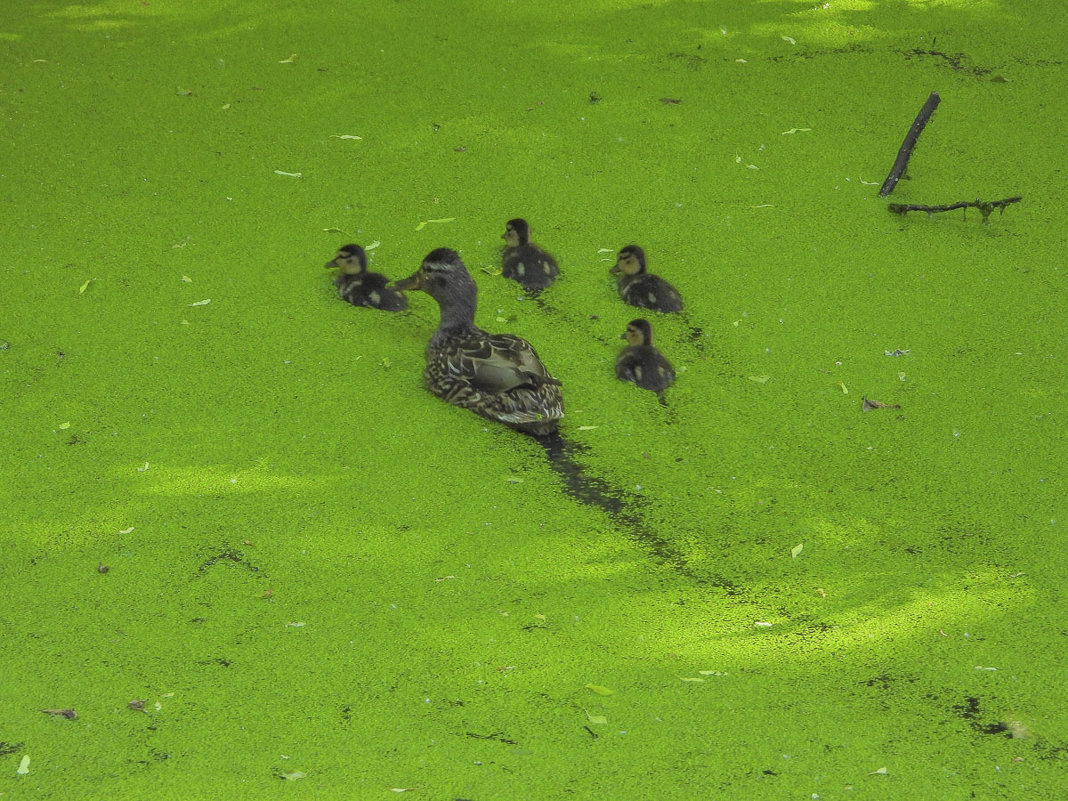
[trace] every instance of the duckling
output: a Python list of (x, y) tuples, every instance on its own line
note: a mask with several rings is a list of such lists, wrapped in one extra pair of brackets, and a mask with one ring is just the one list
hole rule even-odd
[(632, 245), (619, 250), (616, 263), (611, 269), (611, 273), (620, 276), (617, 282), (617, 289), (624, 302), (630, 305), (667, 313), (681, 311), (683, 306), (681, 297), (676, 289), (660, 277), (646, 272), (646, 259), (644, 250), (640, 247)]
[(438, 302), (441, 314), (439, 327), (432, 336), (426, 349), (425, 386), (432, 393), (448, 402), (537, 437), (553, 435), (563, 414), (563, 402), (559, 381), (550, 374), (529, 342), (515, 335), (489, 333), (474, 325), (477, 302), (477, 286), (455, 250), (439, 247), (425, 257), (418, 271), (392, 285), (398, 290), (423, 290)]
[(642, 388), (656, 392), (664, 404), (662, 392), (673, 384), (676, 372), (670, 363), (653, 344), (652, 327), (646, 319), (635, 319), (630, 322), (621, 337), (629, 343), (620, 353), (616, 363), (616, 376), (621, 380), (630, 381)]
[(353, 305), (370, 307), (388, 311), (402, 311), (408, 308), (406, 296), (401, 292), (387, 287), (387, 280), (382, 274), (367, 272), (367, 257), (364, 248), (354, 244), (347, 244), (339, 249), (334, 259), (324, 266), (329, 269), (340, 268), (340, 272), (334, 282), (340, 297)]
[(507, 242), (502, 254), (502, 273), (504, 277), (516, 280), (529, 292), (535, 293), (549, 286), (555, 279), (559, 271), (558, 265), (553, 256), (536, 245), (529, 242), (529, 225), (523, 218), (517, 218), (508, 221), (502, 238)]

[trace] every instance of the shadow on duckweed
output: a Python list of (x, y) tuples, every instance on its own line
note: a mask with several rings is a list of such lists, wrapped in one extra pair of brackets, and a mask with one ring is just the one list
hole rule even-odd
[(721, 576), (700, 574), (689, 562), (685, 555), (669, 541), (651, 529), (640, 514), (647, 501), (643, 496), (612, 486), (602, 478), (588, 474), (584, 465), (574, 459), (572, 455), (586, 453), (588, 449), (583, 444), (572, 442), (557, 433), (546, 437), (533, 437), (544, 449), (550, 467), (561, 479), (564, 492), (575, 501), (603, 512), (630, 537), (641, 545), (658, 560), (697, 584), (718, 587), (731, 596), (741, 595), (744, 590)]

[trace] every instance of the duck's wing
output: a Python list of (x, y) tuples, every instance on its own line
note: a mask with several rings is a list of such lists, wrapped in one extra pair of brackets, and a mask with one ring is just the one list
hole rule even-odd
[[(619, 356), (616, 363), (616, 373), (617, 379), (637, 383), (640, 381), (640, 359), (631, 347), (627, 347)], [(634, 368), (639, 368), (637, 375)]]
[(538, 429), (553, 425), (563, 414), (563, 403), (558, 381), (549, 374), (532, 346), (521, 338), (505, 334), (491, 335), (482, 333), (453, 342), (429, 358), (424, 375), (427, 387), (447, 402), (473, 410), (482, 415), (519, 428)]

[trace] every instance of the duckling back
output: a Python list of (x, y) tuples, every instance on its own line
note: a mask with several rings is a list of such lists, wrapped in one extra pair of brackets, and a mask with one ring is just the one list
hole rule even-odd
[(676, 378), (673, 366), (654, 346), (644, 345), (634, 345), (623, 348), (616, 362), (616, 375), (620, 380), (629, 381), (644, 389), (659, 393), (671, 386)]
[(522, 244), (515, 247), (506, 247), (502, 257), (502, 276), (518, 281), (528, 291), (542, 290), (552, 284), (559, 272), (558, 264), (550, 254), (535, 245), (529, 244)]
[(334, 281), (340, 297), (353, 305), (375, 308), (386, 311), (402, 311), (408, 308), (407, 298), (403, 292), (388, 287), (386, 278), (378, 273), (349, 274), (341, 273)]
[(629, 305), (666, 313), (680, 312), (683, 307), (681, 296), (671, 284), (657, 275), (646, 273), (633, 275), (622, 275), (617, 282), (617, 289), (622, 299)]

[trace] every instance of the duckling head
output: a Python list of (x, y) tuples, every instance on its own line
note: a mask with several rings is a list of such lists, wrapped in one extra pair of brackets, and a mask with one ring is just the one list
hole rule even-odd
[(365, 250), (357, 244), (348, 244), (339, 248), (334, 259), (325, 265), (326, 269), (340, 268), (342, 273), (349, 275), (358, 275), (367, 271), (367, 258)]
[(523, 218), (515, 218), (507, 222), (505, 231), (501, 238), (505, 239), (507, 247), (517, 247), (529, 243), (529, 225)]
[(620, 250), (617, 256), (617, 261), (610, 271), (612, 274), (635, 275), (646, 273), (646, 259), (644, 250), (640, 247), (635, 245), (631, 245)]
[(477, 295), (477, 287), (456, 251), (449, 248), (439, 248), (430, 252), (423, 260), (419, 269), (409, 277), (396, 282), (391, 286), (400, 290), (417, 290), (425, 292), (430, 295), (442, 305), (462, 299), (470, 301)]
[(650, 323), (644, 319), (635, 319), (628, 324), (621, 338), (626, 340), (629, 345), (634, 346), (641, 346), (645, 345), (650, 346), (653, 344), (653, 337)]

